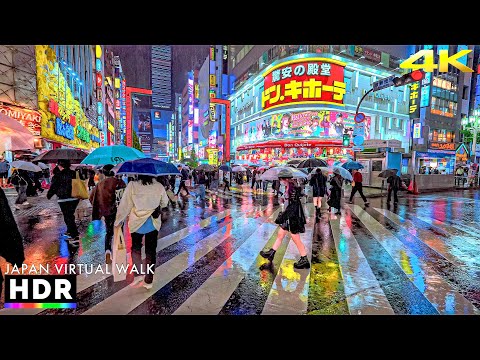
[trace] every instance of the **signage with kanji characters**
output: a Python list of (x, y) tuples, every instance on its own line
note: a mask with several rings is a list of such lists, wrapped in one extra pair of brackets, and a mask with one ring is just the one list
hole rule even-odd
[(420, 82), (414, 82), (409, 85), (410, 92), (409, 97), (409, 115), (411, 119), (419, 118), (420, 114), (420, 97), (421, 99), (420, 92)]
[[(18, 121), (31, 132), (34, 136), (40, 136), (41, 130), (41, 114), (37, 111), (14, 106), (10, 105), (0, 105), (0, 113), (10, 117)], [(57, 112), (58, 114), (58, 105), (55, 101)]]
[(311, 58), (307, 59), (299, 59), (288, 61), (273, 67), (263, 74), (264, 80), (264, 89), (262, 93), (262, 111), (292, 104), (310, 104), (315, 103), (339, 105), (344, 106), (343, 101), (346, 90), (346, 85), (344, 81), (344, 69), (346, 64), (336, 60), (325, 58)]
[(421, 138), (421, 127), (422, 127), (421, 123), (415, 123), (414, 125), (413, 134), (413, 138), (416, 139)]

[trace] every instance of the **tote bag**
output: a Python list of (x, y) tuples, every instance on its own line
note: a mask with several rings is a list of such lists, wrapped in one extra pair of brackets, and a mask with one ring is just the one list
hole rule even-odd
[(123, 229), (120, 225), (119, 227), (114, 227), (114, 232), (112, 262), (112, 273), (114, 278), (114, 282), (126, 280), (127, 274), (127, 253)]
[(77, 171), (76, 174), (76, 178), (72, 180), (72, 195), (70, 195), (74, 198), (81, 199), (88, 199), (89, 195), (87, 185), (84, 180), (81, 180)]

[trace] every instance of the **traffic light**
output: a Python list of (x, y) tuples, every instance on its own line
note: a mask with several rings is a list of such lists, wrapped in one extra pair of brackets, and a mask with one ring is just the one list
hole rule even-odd
[(346, 147), (350, 146), (350, 135), (348, 134), (344, 134), (343, 137), (343, 146), (347, 146)]
[(422, 70), (416, 70), (399, 77), (395, 77), (392, 81), (394, 86), (396, 87), (405, 85), (422, 80), (424, 78), (425, 74)]

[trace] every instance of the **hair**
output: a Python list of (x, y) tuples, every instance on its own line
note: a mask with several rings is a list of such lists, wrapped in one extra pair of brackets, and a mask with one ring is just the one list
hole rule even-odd
[(108, 177), (112, 177), (116, 175), (115, 174), (112, 170), (114, 166), (113, 164), (108, 164), (103, 166), (102, 171), (103, 174)]
[(138, 175), (138, 181), (142, 183), (142, 185), (152, 185), (153, 183), (154, 178), (153, 176), (145, 175)]
[(69, 160), (63, 159), (59, 159), (61, 160), (58, 160), (57, 164), (62, 167), (68, 169), (70, 169), (71, 164)]
[(317, 174), (321, 174), (322, 171), (320, 171), (322, 170), (317, 168), (316, 171)]

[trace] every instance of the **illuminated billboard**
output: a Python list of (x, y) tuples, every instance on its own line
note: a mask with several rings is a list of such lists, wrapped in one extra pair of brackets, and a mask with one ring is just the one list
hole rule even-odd
[(336, 60), (325, 58), (311, 58), (307, 59), (297, 59), (284, 62), (275, 66), (268, 70), (263, 74), (264, 82), (264, 89), (261, 96), (262, 106), (263, 111), (293, 104), (330, 104), (344, 106), (343, 102), (346, 91), (346, 85), (344, 81), (344, 69), (346, 64)]

